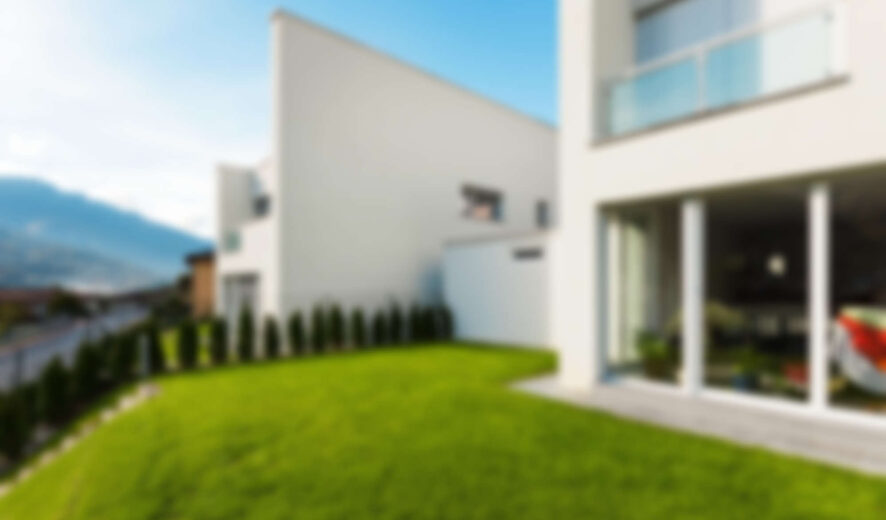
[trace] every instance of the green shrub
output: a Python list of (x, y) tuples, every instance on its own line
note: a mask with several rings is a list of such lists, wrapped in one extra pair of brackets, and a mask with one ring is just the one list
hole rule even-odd
[(213, 365), (220, 365), (226, 362), (228, 355), (228, 340), (227, 323), (224, 318), (216, 317), (211, 321), (211, 342), (210, 353)]
[(166, 362), (164, 353), (162, 348), (161, 333), (159, 326), (155, 320), (150, 320), (144, 330), (147, 339), (148, 357), (151, 374), (158, 374), (166, 371)]
[(90, 343), (83, 343), (79, 348), (76, 355), (72, 373), (73, 395), (74, 399), (81, 403), (86, 403), (95, 397), (100, 392), (100, 385), (101, 359), (98, 347)]
[(276, 319), (271, 316), (267, 316), (264, 323), (263, 331), (265, 356), (269, 359), (273, 359), (278, 357), (280, 352), (280, 334)]
[(315, 305), (312, 311), (311, 322), (311, 328), (310, 332), (311, 338), (311, 345), (314, 352), (318, 353), (323, 351), (326, 347), (328, 341), (327, 326), (327, 321), (324, 308), (320, 305)]
[(372, 343), (377, 346), (385, 345), (390, 343), (390, 333), (388, 321), (389, 315), (380, 309), (376, 311), (373, 319), (372, 328)]
[(362, 309), (358, 308), (354, 308), (351, 313), (350, 322), (350, 338), (351, 342), (355, 348), (360, 348), (365, 347), (367, 343), (366, 332), (366, 325), (364, 315)]
[(131, 331), (130, 330), (113, 337), (110, 346), (110, 371), (111, 381), (116, 384), (128, 382), (133, 378), (136, 355), (136, 335)]
[(247, 362), (252, 360), (254, 355), (254, 343), (255, 339), (254, 322), (250, 308), (244, 305), (239, 317), (237, 335), (237, 351), (240, 362)]
[(422, 316), (422, 312), (421, 307), (417, 304), (413, 304), (410, 308), (408, 316), (407, 329), (409, 341), (416, 342), (424, 340), (424, 336)]
[(330, 309), (329, 314), (329, 339), (331, 344), (339, 350), (343, 347), (345, 340), (345, 328), (343, 312), (338, 304), (333, 304)]
[(179, 367), (183, 370), (188, 370), (192, 369), (197, 365), (199, 341), (197, 323), (191, 319), (187, 319), (180, 324), (178, 328), (178, 353)]
[(0, 441), (0, 450), (9, 460), (17, 460), (22, 454), (32, 433), (32, 424), (25, 395), (20, 391), (14, 391), (9, 394), (0, 396)]
[(39, 382), (39, 405), (42, 419), (50, 424), (60, 425), (69, 414), (71, 401), (70, 396), (70, 375), (60, 358), (56, 357), (45, 366), (41, 374)]
[(303, 354), (306, 350), (304, 325), (301, 312), (295, 311), (289, 317), (287, 329), (289, 346), (292, 354), (297, 355)]
[(439, 339), (446, 340), (452, 340), (454, 336), (454, 319), (451, 311), (449, 307), (445, 305), (441, 305), (437, 307), (437, 318), (439, 325)]
[(395, 301), (391, 303), (389, 311), (388, 328), (388, 342), (395, 344), (405, 341), (405, 332), (403, 313), (398, 303)]
[(435, 341), (440, 339), (440, 330), (437, 313), (435, 308), (431, 306), (422, 308), (422, 330), (425, 341)]

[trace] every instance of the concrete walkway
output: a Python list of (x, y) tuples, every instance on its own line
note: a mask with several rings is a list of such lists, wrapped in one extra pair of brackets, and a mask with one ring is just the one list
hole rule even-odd
[(580, 407), (605, 411), (621, 417), (677, 430), (712, 436), (749, 446), (765, 448), (775, 452), (802, 457), (871, 474), (886, 476), (886, 429), (852, 424), (844, 424), (802, 415), (769, 410), (702, 397), (690, 399), (673, 392), (622, 384), (604, 385), (591, 392), (572, 391), (559, 386), (553, 375), (519, 382), (514, 385), (516, 389), (547, 398), (569, 403)]

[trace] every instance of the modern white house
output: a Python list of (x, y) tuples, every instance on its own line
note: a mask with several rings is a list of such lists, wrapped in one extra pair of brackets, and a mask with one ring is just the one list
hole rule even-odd
[(727, 403), (840, 422), (886, 425), (886, 389), (886, 65), (886, 1), (839, 0), (559, 0), (560, 111), (558, 199), (558, 227), (554, 240), (553, 336), (561, 354), (558, 384), (575, 391), (595, 393), (629, 385), (655, 403), (665, 394), (686, 402)]
[(284, 320), (293, 310), (309, 311), (316, 303), (337, 302), (347, 310), (358, 305), (368, 312), (397, 300), (402, 305), (441, 302), (443, 295), (441, 261), (446, 240), (531, 232), (549, 225), (554, 206), (556, 145), (554, 128), (281, 10), (272, 16), (272, 137), (269, 157), (257, 165), (218, 167), (218, 200), (217, 312), (232, 319), (247, 304), (256, 316), (272, 315)]

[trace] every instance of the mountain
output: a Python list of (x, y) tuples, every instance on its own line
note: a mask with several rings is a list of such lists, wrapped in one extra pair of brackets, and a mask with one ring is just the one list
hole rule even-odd
[(47, 183), (29, 178), (6, 177), (0, 179), (0, 227), (20, 236), (25, 235), (47, 246), (59, 246), (85, 254), (93, 254), (111, 262), (117, 262), (170, 280), (185, 269), (184, 257), (191, 252), (212, 247), (209, 242), (184, 232), (146, 219), (136, 214), (72, 193), (62, 191)]
[(67, 247), (44, 243), (26, 236), (0, 229), (0, 286), (33, 287), (56, 285), (92, 292), (117, 292), (153, 286), (163, 282), (163, 278), (152, 272), (119, 261), (106, 258), (96, 254)]

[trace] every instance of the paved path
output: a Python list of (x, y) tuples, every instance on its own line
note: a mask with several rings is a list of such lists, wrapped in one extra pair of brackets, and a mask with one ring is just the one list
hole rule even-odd
[(87, 320), (79, 320), (54, 326), (42, 333), (0, 347), (0, 391), (6, 391), (14, 385), (17, 363), (21, 363), (21, 378), (23, 383), (32, 381), (38, 377), (44, 366), (57, 356), (68, 366), (72, 365), (78, 347), (86, 340), (96, 340), (108, 333), (119, 330), (144, 319), (148, 314), (142, 307), (127, 306), (112, 310), (104, 315)]
[(586, 408), (601, 410), (626, 418), (678, 430), (712, 436), (737, 443), (841, 466), (871, 474), (886, 475), (886, 429), (871, 426), (839, 423), (809, 416), (764, 409), (702, 397), (689, 399), (674, 392), (623, 385), (604, 385), (591, 392), (568, 390), (558, 385), (554, 375), (519, 382), (513, 386), (519, 390)]

